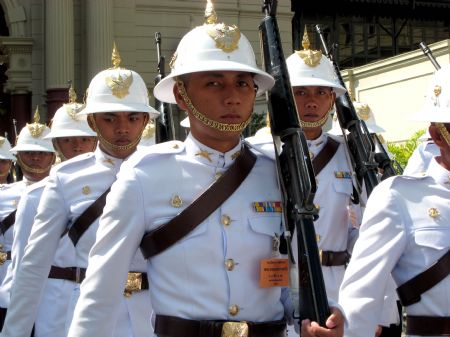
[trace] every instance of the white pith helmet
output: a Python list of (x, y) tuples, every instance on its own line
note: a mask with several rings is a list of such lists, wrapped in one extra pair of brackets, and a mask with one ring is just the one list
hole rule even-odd
[(217, 17), (209, 0), (205, 13), (206, 21), (204, 25), (196, 27), (189, 32), (182, 38), (170, 63), (171, 69), (171, 73), (163, 79), (155, 86), (153, 94), (158, 100), (169, 103), (177, 103), (173, 94), (173, 88), (177, 76), (198, 72), (211, 71), (238, 71), (254, 73), (254, 82), (258, 86), (257, 95), (261, 95), (266, 91), (272, 88), (274, 84), (274, 80), (272, 76), (257, 67), (253, 50), (251, 45), (247, 38), (241, 33), (238, 27), (234, 26), (229, 26), (223, 23), (216, 23)]
[[(380, 133), (385, 132), (385, 129), (379, 126), (376, 122), (373, 112), (368, 104), (356, 101), (352, 101), (353, 104), (358, 117), (360, 120), (364, 121), (368, 129), (369, 133), (373, 133), (377, 134)], [(337, 113), (334, 113), (333, 118), (331, 131), (330, 129), (329, 133), (337, 135), (341, 135), (342, 133), (337, 116)]]
[(96, 133), (90, 128), (87, 122), (87, 116), (79, 113), (84, 107), (84, 105), (76, 102), (77, 96), (71, 84), (69, 91), (69, 103), (63, 105), (56, 111), (52, 120), (50, 133), (43, 138), (71, 137), (84, 136), (95, 137)]
[(10, 152), (11, 148), (11, 146), (7, 138), (0, 136), (0, 159), (4, 160), (8, 160), (15, 161), (16, 159), (14, 155)]
[(332, 88), (336, 95), (338, 97), (346, 92), (346, 89), (339, 83), (332, 64), (320, 51), (309, 49), (310, 44), (306, 29), (306, 26), (305, 28), (302, 44), (304, 50), (296, 51), (286, 59), (286, 62), (292, 87), (303, 86), (322, 86)]
[(39, 123), (40, 117), (38, 108), (37, 106), (34, 116), (34, 122), (30, 124), (27, 123), (25, 127), (22, 128), (17, 139), (16, 145), (10, 150), (12, 153), (16, 153), (20, 151), (36, 151), (51, 152), (55, 152), (51, 139), (44, 138), (50, 133), (50, 128), (43, 124)]
[(112, 58), (113, 67), (102, 71), (95, 76), (91, 81), (87, 91), (86, 106), (80, 113), (85, 114), (112, 112), (141, 112), (148, 113), (152, 118), (158, 116), (159, 112), (150, 106), (148, 92), (147, 88), (141, 76), (135, 71), (120, 67), (121, 58), (114, 43)]
[(426, 92), (425, 101), (423, 109), (412, 118), (417, 121), (426, 122), (450, 123), (450, 64), (436, 71)]

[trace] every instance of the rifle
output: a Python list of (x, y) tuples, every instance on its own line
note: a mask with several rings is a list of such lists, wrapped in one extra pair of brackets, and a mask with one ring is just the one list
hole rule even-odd
[(432, 52), (426, 43), (422, 41), (419, 45), (424, 54), (428, 57), (428, 58), (435, 68), (437, 70), (439, 70), (441, 67), (434, 56), (433, 56)]
[[(300, 281), (291, 273), (291, 289), (294, 306), (298, 306), (294, 313), (294, 318), (299, 318), (299, 324), (304, 319), (316, 321), (323, 327), (330, 313), (323, 277), (313, 221), (317, 218), (317, 210), (314, 205), (313, 200), (317, 187), (304, 132), (300, 125), (281, 42), (276, 16), (277, 0), (264, 0), (262, 8), (265, 16), (259, 27), (265, 70), (275, 78), (275, 84), (272, 90), (268, 92), (266, 97), (268, 102), (270, 124), (275, 147), (277, 171), (281, 190), (284, 214), (284, 221), (288, 230), (286, 234), (290, 261), (295, 267), (295, 261), (290, 248), (290, 233), (295, 229), (298, 242), (298, 268), (300, 272)], [(276, 144), (282, 142), (281, 154)]]
[[(368, 197), (373, 189), (378, 183), (378, 178), (377, 176), (379, 163), (375, 162), (375, 145), (364, 121), (360, 120), (358, 117), (349, 95), (347, 91), (346, 93), (337, 98), (335, 102), (338, 120), (342, 129), (348, 130), (348, 135), (345, 131), (343, 134), (351, 158), (353, 169), (357, 178), (359, 192), (361, 192), (361, 187), (362, 181), (364, 181)], [(316, 29), (320, 37), (325, 56), (332, 62), (336, 74), (341, 85), (345, 88), (345, 84), (342, 78), (339, 67), (336, 61), (329, 52), (322, 32), (319, 25), (316, 25)]]
[[(21, 167), (20, 167), (17, 163), (17, 162), (12, 165), (13, 167), (13, 171), (12, 173), (14, 181), (19, 181), (23, 179), (23, 173)], [(10, 143), (16, 145), (18, 139), (17, 122), (15, 118), (12, 119), (14, 134), (14, 142)]]
[[(175, 139), (175, 131), (172, 116), (172, 112), (171, 105), (168, 103), (161, 102), (155, 98), (155, 109), (159, 111), (160, 115), (156, 118), (155, 123), (155, 137), (156, 143), (164, 142)], [(156, 76), (154, 81), (155, 85), (159, 83), (165, 76), (165, 58), (161, 54), (161, 35), (159, 32), (155, 32), (155, 40), (157, 52), (158, 64), (158, 75)]]

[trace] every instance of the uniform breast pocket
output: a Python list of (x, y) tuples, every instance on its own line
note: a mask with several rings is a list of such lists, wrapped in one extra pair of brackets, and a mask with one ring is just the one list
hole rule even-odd
[(343, 179), (334, 179), (333, 184), (334, 191), (338, 193), (344, 194), (350, 196), (352, 193), (353, 192), (353, 188), (351, 179), (347, 179), (341, 178)]
[(416, 229), (414, 236), (415, 236), (415, 242), (417, 245), (432, 248), (439, 250), (446, 249), (450, 248), (450, 228), (434, 227), (429, 227), (425, 228)]
[(249, 225), (252, 232), (263, 235), (272, 237), (276, 234), (277, 235), (281, 235), (282, 231), (281, 220), (281, 215), (275, 215), (271, 216), (263, 216), (253, 217), (249, 218)]

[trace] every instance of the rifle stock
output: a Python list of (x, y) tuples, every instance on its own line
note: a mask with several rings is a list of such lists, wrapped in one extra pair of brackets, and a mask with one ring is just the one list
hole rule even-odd
[[(160, 115), (156, 118), (155, 123), (155, 137), (156, 143), (166, 142), (175, 139), (175, 131), (173, 122), (171, 105), (160, 101), (155, 98), (155, 109), (159, 111)], [(158, 64), (158, 74), (155, 78), (155, 85), (159, 83), (165, 76), (165, 60), (161, 53), (161, 35), (158, 31), (155, 34), (155, 40), (157, 52)]]
[[(259, 27), (263, 54), (264, 69), (275, 78), (275, 84), (272, 90), (267, 93), (271, 131), (276, 144), (278, 139), (282, 144), (281, 155), (275, 145), (277, 168), (281, 189), (284, 212), (284, 220), (289, 232), (296, 230), (298, 243), (298, 263), (300, 274), (299, 285), (293, 284), (291, 278), (291, 288), (295, 292), (299, 286), (299, 297), (298, 301), (299, 311), (294, 313), (294, 317), (300, 320), (307, 319), (318, 322), (321, 326), (325, 326), (326, 319), (330, 314), (321, 267), (313, 221), (317, 216), (317, 211), (313, 203), (314, 196), (316, 191), (316, 182), (305, 137), (299, 121), (280, 38), (277, 21), (275, 16), (277, 0), (265, 0), (263, 6), (265, 16)], [(295, 293), (292, 300), (297, 300)]]

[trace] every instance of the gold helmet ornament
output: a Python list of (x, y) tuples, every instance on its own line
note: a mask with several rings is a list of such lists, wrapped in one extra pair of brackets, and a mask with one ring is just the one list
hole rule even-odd
[(16, 144), (11, 150), (11, 152), (16, 153), (19, 151), (36, 151), (51, 152), (55, 152), (51, 140), (45, 137), (50, 133), (50, 129), (45, 124), (39, 123), (40, 117), (38, 106), (37, 106), (35, 111), (34, 118), (34, 122), (30, 124), (27, 123), (25, 127), (23, 127), (19, 134)]
[(322, 51), (312, 50), (311, 49), (306, 27), (305, 28), (302, 43), (304, 50), (296, 51), (286, 59), (291, 85), (294, 87), (301, 86), (322, 86), (332, 88), (336, 95), (338, 97), (346, 92), (346, 89), (338, 83), (338, 79), (335, 73), (333, 66), (326, 56), (322, 55)]

